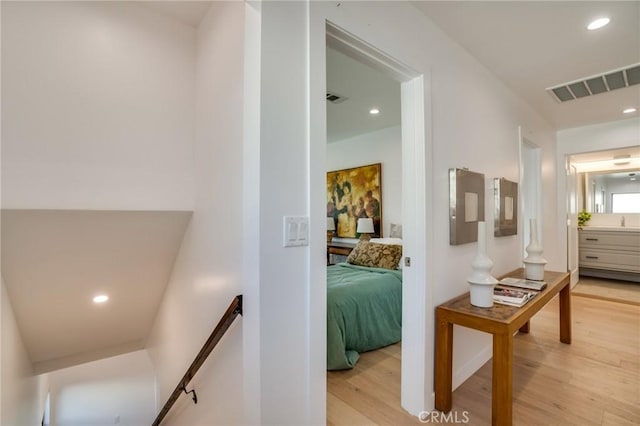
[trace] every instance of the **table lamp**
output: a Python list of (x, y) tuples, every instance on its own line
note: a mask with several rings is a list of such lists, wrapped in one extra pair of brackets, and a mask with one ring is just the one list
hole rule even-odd
[(371, 236), (374, 232), (373, 218), (359, 218), (357, 223), (357, 227), (356, 232), (360, 234), (360, 239), (366, 241), (370, 240)]
[(333, 217), (327, 217), (327, 243), (329, 243), (332, 241), (334, 232), (335, 230), (335, 222)]

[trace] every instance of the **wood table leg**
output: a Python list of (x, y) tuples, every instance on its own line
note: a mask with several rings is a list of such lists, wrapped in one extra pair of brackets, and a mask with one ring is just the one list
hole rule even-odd
[(493, 352), (492, 393), (492, 426), (510, 426), (512, 423), (512, 392), (513, 370), (513, 336), (509, 333), (493, 334)]
[(440, 411), (445, 412), (451, 411), (452, 405), (452, 359), (453, 337), (453, 324), (436, 318), (435, 345), (435, 404), (435, 408)]
[(567, 344), (571, 344), (572, 333), (571, 310), (571, 294), (570, 285), (567, 283), (559, 294), (559, 307), (560, 329), (560, 341)]
[(519, 332), (527, 334), (530, 332), (530, 321), (527, 321), (523, 326), (519, 328)]

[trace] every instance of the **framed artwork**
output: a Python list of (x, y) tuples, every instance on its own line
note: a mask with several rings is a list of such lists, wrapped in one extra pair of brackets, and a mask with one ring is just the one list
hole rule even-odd
[(341, 170), (327, 172), (327, 217), (333, 218), (337, 237), (348, 238), (356, 238), (360, 236), (356, 231), (358, 218), (372, 218), (374, 225), (374, 233), (372, 237), (377, 238), (382, 236), (382, 208), (381, 185), (381, 163)]
[(513, 235), (517, 235), (517, 219), (518, 213), (517, 209), (518, 201), (518, 184), (503, 178), (494, 178), (494, 200), (495, 206), (494, 229), (494, 236), (499, 237)]
[(485, 194), (484, 181), (485, 183), (484, 174), (480, 173), (472, 172), (466, 169), (451, 168), (449, 171), (449, 182), (450, 202), (449, 211), (450, 233), (450, 245), (459, 245), (477, 241), (478, 225), (478, 221), (484, 221), (484, 200)]

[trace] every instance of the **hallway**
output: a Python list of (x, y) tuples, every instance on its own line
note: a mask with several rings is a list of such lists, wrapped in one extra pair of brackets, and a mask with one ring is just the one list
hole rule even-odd
[[(619, 303), (578, 296), (572, 298), (573, 320), (573, 343), (569, 345), (561, 344), (557, 338), (558, 310), (557, 297), (531, 319), (531, 334), (516, 335), (514, 359), (513, 423), (520, 425), (564, 425), (569, 424), (630, 426), (640, 423), (640, 338), (640, 306)], [(403, 411), (400, 406), (400, 343), (379, 350), (363, 354), (355, 369), (347, 371), (328, 372), (327, 420), (329, 425), (400, 425), (421, 424), (416, 418)], [(491, 361), (487, 363), (453, 393), (453, 413), (457, 413), (459, 420), (464, 419), (465, 411), (472, 425), (491, 425)], [(562, 393), (548, 391), (562, 388)]]

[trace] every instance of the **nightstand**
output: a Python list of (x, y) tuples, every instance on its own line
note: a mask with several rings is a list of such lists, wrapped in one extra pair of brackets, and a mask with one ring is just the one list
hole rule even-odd
[(332, 254), (335, 255), (348, 256), (353, 249), (356, 245), (355, 243), (341, 242), (331, 242), (327, 244), (327, 265), (333, 264), (329, 261)]

